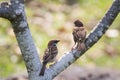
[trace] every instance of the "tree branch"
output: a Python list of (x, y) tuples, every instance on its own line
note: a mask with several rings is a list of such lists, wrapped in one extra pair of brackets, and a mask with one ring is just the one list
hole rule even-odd
[(8, 19), (9, 19), (10, 14), (11, 15), (10, 11), (11, 12), (9, 8), (9, 4), (6, 2), (2, 2), (0, 5), (0, 17), (2, 17)]
[[(38, 57), (37, 51), (34, 44), (32, 37), (29, 30), (27, 20), (26, 22), (26, 17), (24, 9), (24, 0), (10, 0), (10, 4), (6, 3), (1, 3), (0, 10), (0, 17), (6, 18), (7, 19), (12, 23), (14, 32), (16, 36), (17, 40), (21, 50), (25, 63), (29, 76), (29, 79), (32, 80), (51, 80), (57, 75), (61, 72), (71, 64), (83, 54), (87, 51), (78, 51), (74, 50), (67, 53), (65, 53), (57, 63), (45, 71), (45, 75), (43, 77), (39, 77), (39, 74), (38, 76), (41, 66), (41, 64), (39, 60), (39, 55)], [(115, 0), (112, 5), (111, 7), (100, 22), (99, 22), (93, 30), (88, 36), (85, 41), (86, 48), (88, 49), (94, 45), (103, 35), (112, 23), (118, 14), (120, 10), (120, 0)]]
[(24, 0), (10, 0), (11, 4), (20, 4), (18, 3), (24, 4)]
[(2, 2), (0, 9), (0, 17), (2, 17), (8, 19), (12, 24), (15, 35), (17, 39), (17, 41), (21, 50), (23, 58), (25, 62), (26, 67), (29, 75), (29, 79), (32, 80), (38, 80), (39, 78), (39, 73), (41, 65), (37, 51), (35, 46), (31, 35), (29, 30), (27, 20), (26, 22), (26, 17), (24, 9), (24, 3), (23, 5), (24, 0), (10, 0), (10, 4), (7, 3), (7, 1), (4, 5)]
[[(103, 18), (96, 26), (91, 32), (88, 36), (85, 41), (86, 48), (88, 49), (94, 45), (104, 34), (106, 31), (110, 26), (114, 20), (117, 16), (119, 12), (119, 9), (118, 9), (120, 6), (120, 0), (115, 0), (112, 5), (110, 9), (108, 11)], [(45, 71), (45, 76), (40, 78), (44, 79), (47, 78), (46, 80), (52, 80), (52, 78), (53, 78), (65, 69), (77, 59), (87, 51), (88, 50), (84, 51), (79, 51), (81, 52), (75, 50), (71, 51), (67, 53), (64, 54), (58, 62), (51, 67)]]

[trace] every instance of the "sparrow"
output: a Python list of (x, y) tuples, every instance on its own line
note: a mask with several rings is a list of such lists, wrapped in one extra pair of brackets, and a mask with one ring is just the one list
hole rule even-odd
[(77, 20), (74, 22), (75, 26), (73, 29), (73, 31), (72, 35), (73, 33), (74, 45), (72, 49), (76, 48), (76, 49), (80, 51), (81, 50), (86, 50), (85, 44), (84, 43), (86, 36), (86, 31), (84, 27), (82, 22), (78, 20)]
[(57, 43), (61, 40), (50, 40), (48, 43), (47, 49), (45, 51), (43, 57), (43, 62), (42, 63), (43, 65), (39, 74), (39, 76), (44, 76), (44, 74), (46, 67), (47, 63), (52, 62), (55, 60), (56, 56), (58, 53)]

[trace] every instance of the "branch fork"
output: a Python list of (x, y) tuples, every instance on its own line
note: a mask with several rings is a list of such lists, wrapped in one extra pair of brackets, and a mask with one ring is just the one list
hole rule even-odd
[(44, 76), (39, 76), (39, 73), (42, 65), (39, 59), (38, 53), (37, 51), (31, 35), (30, 31), (28, 27), (28, 24), (26, 20), (26, 17), (24, 9), (24, 0), (10, 0), (10, 3), (6, 2), (1, 3), (0, 10), (0, 17), (7, 19), (10, 21), (13, 27), (14, 32), (18, 43), (22, 53), (23, 58), (25, 62), (26, 67), (28, 72), (29, 78), (31, 80), (51, 80), (61, 72), (65, 69), (77, 59), (82, 55), (99, 40), (110, 26), (117, 16), (119, 14), (120, 10), (120, 0), (114, 0), (114, 1), (111, 7), (105, 15), (101, 20), (91, 32), (87, 37), (85, 41), (86, 48), (87, 50), (85, 51), (81, 51), (73, 50), (64, 54), (59, 61), (48, 69), (46, 69), (45, 74)]

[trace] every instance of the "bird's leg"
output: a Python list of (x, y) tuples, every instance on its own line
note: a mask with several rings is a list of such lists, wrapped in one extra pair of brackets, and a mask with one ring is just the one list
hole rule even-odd
[(75, 42), (71, 50), (74, 50), (75, 48), (76, 42)]
[(51, 67), (55, 64), (53, 63), (52, 63), (48, 66)]
[(50, 68), (51, 67), (55, 64), (57, 63), (58, 59), (56, 57), (54, 60), (54, 63), (50, 64)]

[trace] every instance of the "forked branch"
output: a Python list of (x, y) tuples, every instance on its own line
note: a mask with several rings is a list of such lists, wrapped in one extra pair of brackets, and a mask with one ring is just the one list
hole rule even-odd
[(101, 20), (91, 32), (87, 37), (85, 41), (85, 43), (87, 50), (85, 51), (78, 51), (74, 50), (64, 54), (58, 62), (51, 67), (45, 71), (45, 75), (43, 76), (39, 76), (40, 69), (42, 65), (41, 65), (37, 51), (35, 46), (31, 35), (29, 30), (27, 20), (26, 22), (26, 17), (24, 9), (24, 0), (10, 0), (10, 3), (7, 2), (1, 3), (0, 10), (0, 17), (8, 19), (12, 24), (15, 35), (17, 39), (17, 41), (21, 50), (23, 58), (24, 58), (25, 64), (29, 75), (29, 79), (32, 80), (51, 80), (61, 72), (65, 69), (77, 59), (82, 55), (91, 47), (103, 36), (106, 31), (110, 26), (113, 22), (119, 13), (120, 9), (120, 0), (114, 0), (114, 1), (111, 7), (107, 12), (103, 18)]

